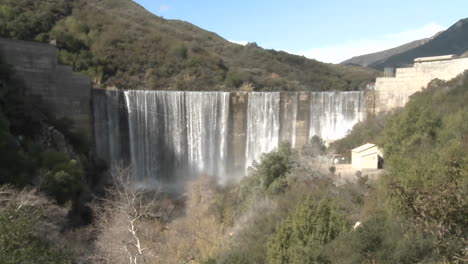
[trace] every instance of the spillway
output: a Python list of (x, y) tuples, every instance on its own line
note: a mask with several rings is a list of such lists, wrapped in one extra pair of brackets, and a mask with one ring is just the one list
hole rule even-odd
[(216, 176), (221, 181), (235, 180), (245, 174), (247, 168), (264, 153), (272, 150), (283, 141), (288, 141), (295, 147), (301, 147), (316, 135), (327, 141), (331, 141), (344, 137), (354, 124), (365, 119), (371, 108), (371, 103), (365, 92), (182, 92), (133, 90), (124, 91), (95, 89), (94, 112), (96, 147), (97, 154), (112, 165), (122, 164), (131, 166), (139, 180), (145, 181), (166, 182), (176, 181), (202, 174)]

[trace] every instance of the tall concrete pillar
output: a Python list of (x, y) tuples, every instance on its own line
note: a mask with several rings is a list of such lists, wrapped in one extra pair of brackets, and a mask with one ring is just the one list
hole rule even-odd
[(294, 148), (295, 140), (295, 130), (294, 128), (296, 124), (297, 120), (297, 111), (298, 93), (294, 92), (281, 92), (280, 95), (280, 111), (279, 109), (280, 117), (280, 125), (279, 138), (279, 142), (289, 142)]
[(231, 161), (227, 166), (228, 174), (239, 175), (243, 175), (245, 171), (246, 145), (247, 121), (248, 94), (245, 92), (233, 92), (230, 97), (229, 118), (228, 148), (229, 150), (227, 160)]
[(309, 138), (310, 116), (310, 92), (298, 92), (297, 114), (296, 129), (296, 148), (300, 148), (309, 142)]

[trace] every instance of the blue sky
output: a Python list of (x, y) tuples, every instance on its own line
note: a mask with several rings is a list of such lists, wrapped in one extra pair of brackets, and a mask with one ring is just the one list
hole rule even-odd
[(365, 1), (361, 0), (291, 0), (287, 1), (273, 0), (167, 0), (133, 0), (155, 14), (170, 19), (180, 19), (196, 25), (206, 30), (212, 31), (226, 39), (237, 43), (255, 42), (264, 48), (282, 50), (327, 62), (338, 63), (350, 57), (386, 49), (418, 39), (431, 36), (437, 32), (447, 28), (460, 19), (468, 17), (468, 0), (369, 0)]

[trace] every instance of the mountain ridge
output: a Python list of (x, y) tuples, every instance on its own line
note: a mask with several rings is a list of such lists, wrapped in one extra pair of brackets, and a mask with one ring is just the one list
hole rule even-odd
[(374, 53), (367, 54), (351, 58), (340, 63), (344, 65), (357, 65), (372, 68), (381, 71), (387, 67), (395, 68), (408, 66), (413, 64), (414, 59), (420, 57), (427, 57), (445, 55), (465, 56), (468, 49), (468, 18), (465, 18), (458, 21), (446, 30), (438, 33), (430, 38), (418, 40), (390, 49)]
[(372, 64), (376, 63), (392, 56), (420, 46), (428, 42), (431, 38), (426, 38), (424, 39), (416, 40), (396, 47), (381, 51), (353, 57), (342, 62), (339, 64), (346, 65), (356, 65), (360, 66), (367, 67)]
[(35, 19), (38, 14), (50, 13), (55, 6), (66, 6), (64, 13), (40, 32), (33, 31), (28, 35), (19, 36), (9, 35), (8, 29), (21, 26), (20, 20), (16, 25), (14, 19), (5, 26), (0, 24), (0, 36), (45, 42), (54, 41), (60, 50), (59, 59), (61, 63), (71, 65), (76, 71), (83, 72), (91, 76), (97, 86), (112, 86), (129, 89), (184, 90), (252, 90), (265, 91), (282, 90), (286, 91), (301, 90), (307, 91), (334, 90), (361, 90), (380, 73), (374, 70), (357, 67), (327, 64), (284, 52), (264, 49), (253, 43), (243, 46), (229, 42), (215, 33), (204, 30), (190, 23), (178, 20), (168, 20), (150, 13), (140, 5), (129, 0), (50, 0), (38, 2), (31, 0), (5, 0), (7, 7), (13, 10), (19, 10), (15, 16), (20, 18), (26, 8), (29, 16), (22, 18), (32, 20), (31, 24), (38, 23), (45, 19)]

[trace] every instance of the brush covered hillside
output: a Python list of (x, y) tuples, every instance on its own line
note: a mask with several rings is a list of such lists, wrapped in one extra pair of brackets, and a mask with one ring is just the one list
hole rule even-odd
[(373, 63), (369, 64), (368, 67), (379, 70), (383, 70), (386, 67), (404, 67), (413, 64), (414, 58), (453, 54), (458, 55), (462, 55), (468, 51), (468, 17), (459, 21), (445, 31), (438, 34), (422, 45), (416, 47)]
[(177, 20), (167, 20), (152, 14), (130, 0), (0, 0), (0, 37), (47, 42), (55, 42), (60, 51), (60, 63), (72, 65), (76, 71), (84, 72), (93, 77), (96, 85), (133, 89), (137, 88), (175, 90), (360, 90), (379, 74), (374, 70), (325, 64), (317, 61), (279, 51), (261, 49), (254, 43), (243, 46), (229, 42), (214, 33), (203, 30), (189, 23)]
[[(114, 171), (113, 186), (90, 202), (92, 224), (75, 226), (68, 224), (75, 218), (70, 208), (78, 202), (74, 197), (86, 187), (80, 180), (88, 170), (82, 163), (53, 147), (34, 144), (34, 124), (45, 122), (20, 94), (20, 85), (11, 80), (8, 71), (0, 60), (2, 90), (4, 97), (0, 97), (0, 147), (10, 155), (0, 155), (0, 258), (5, 264), (31, 263), (67, 264), (71, 263), (102, 264), (152, 263), (159, 264), (185, 263), (204, 264), (284, 264), (322, 263), (329, 264), (396, 263), (401, 264), (424, 263), (467, 263), (468, 211), (468, 74), (447, 82), (434, 82), (425, 90), (414, 95), (405, 107), (385, 116), (357, 125), (348, 136), (333, 147), (345, 151), (366, 141), (378, 142), (384, 151), (386, 173), (371, 181), (364, 172), (356, 175), (356, 182), (340, 182), (332, 166), (329, 173), (320, 172), (320, 156), (328, 151), (320, 139), (315, 138), (301, 150), (294, 150), (286, 143), (266, 154), (249, 169), (249, 174), (239, 182), (219, 186), (215, 178), (201, 177), (188, 183), (185, 194), (176, 199), (164, 196), (149, 188), (132, 188), (131, 171), (124, 169)], [(32, 133), (17, 141), (14, 136), (24, 131)]]
[(340, 63), (340, 64), (345, 65), (356, 65), (364, 67), (368, 67), (370, 65), (387, 59), (390, 57), (407, 51), (418, 47), (428, 42), (430, 38), (425, 39), (417, 40), (394, 48), (382, 51), (364, 55), (353, 57)]

